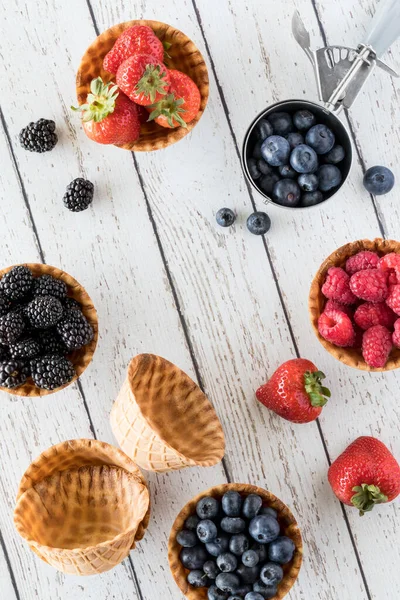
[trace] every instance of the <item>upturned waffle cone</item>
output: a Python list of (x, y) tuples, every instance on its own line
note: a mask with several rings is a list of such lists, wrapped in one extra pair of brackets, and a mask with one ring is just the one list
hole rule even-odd
[(161, 357), (149, 354), (143, 354), (135, 357), (129, 365), (127, 377), (113, 406), (110, 419), (113, 432), (121, 448), (143, 469), (161, 472), (193, 466), (213, 466), (223, 458), (225, 447), (223, 430), (214, 409), (200, 388), (178, 367)]
[(91, 81), (95, 78), (100, 76), (105, 82), (114, 81), (116, 77), (103, 69), (103, 59), (113, 46), (119, 35), (126, 29), (135, 25), (146, 25), (152, 28), (157, 37), (163, 42), (168, 42), (172, 45), (168, 50), (169, 58), (164, 59), (169, 69), (176, 69), (185, 73), (195, 82), (200, 91), (201, 99), (200, 109), (196, 117), (185, 127), (179, 127), (172, 129), (164, 128), (153, 122), (142, 124), (141, 133), (137, 141), (119, 146), (124, 149), (132, 151), (152, 151), (165, 148), (180, 140), (192, 130), (201, 118), (207, 104), (209, 92), (209, 83), (207, 67), (202, 55), (193, 42), (182, 32), (164, 23), (151, 20), (134, 20), (116, 25), (102, 33), (89, 47), (82, 58), (77, 74), (76, 80), (77, 98), (79, 105), (84, 104), (88, 95)]
[(245, 484), (234, 483), (219, 485), (201, 493), (185, 505), (176, 518), (171, 530), (168, 547), (168, 556), (170, 569), (175, 581), (188, 600), (207, 600), (207, 588), (196, 589), (187, 583), (187, 576), (189, 572), (182, 564), (179, 559), (179, 555), (182, 548), (178, 543), (176, 539), (177, 534), (184, 528), (184, 524), (187, 518), (196, 513), (196, 505), (202, 497), (211, 496), (219, 500), (228, 491), (237, 491), (244, 497), (250, 494), (257, 494), (261, 496), (265, 506), (269, 506), (277, 511), (282, 534), (292, 539), (296, 548), (292, 561), (282, 567), (284, 571), (284, 578), (278, 587), (278, 591), (272, 600), (280, 600), (287, 594), (294, 584), (298, 576), (302, 563), (303, 547), (301, 533), (294, 516), (286, 505), (270, 492), (256, 486)]
[(361, 240), (344, 245), (331, 254), (322, 264), (316, 274), (311, 285), (309, 297), (309, 311), (312, 326), (317, 337), (320, 342), (328, 352), (338, 360), (351, 367), (368, 371), (389, 371), (400, 367), (400, 349), (393, 348), (385, 367), (381, 368), (375, 368), (368, 365), (364, 360), (360, 349), (342, 348), (335, 346), (321, 336), (318, 330), (318, 320), (324, 309), (326, 300), (321, 291), (322, 286), (325, 281), (326, 275), (329, 268), (334, 266), (339, 267), (344, 267), (347, 259), (361, 251), (366, 250), (376, 252), (381, 256), (393, 252), (400, 254), (400, 242), (378, 238), (374, 240)]
[(128, 556), (130, 550), (143, 536), (149, 520), (149, 495), (145, 480), (137, 467), (123, 452), (104, 442), (83, 439), (65, 442), (52, 447), (40, 455), (30, 466), (21, 480), (14, 515), (14, 520), (17, 531), (28, 543), (31, 549), (43, 560), (64, 573), (79, 575), (93, 575), (113, 568)]
[[(0, 386), (0, 390), (9, 394), (27, 397), (38, 397), (48, 395), (59, 391), (67, 387), (79, 378), (91, 362), (97, 345), (98, 335), (98, 319), (96, 310), (91, 299), (83, 287), (72, 277), (67, 273), (55, 267), (46, 264), (24, 263), (24, 266), (28, 267), (35, 277), (43, 275), (50, 275), (65, 282), (68, 287), (68, 296), (78, 301), (82, 307), (82, 312), (92, 327), (94, 332), (94, 336), (92, 341), (79, 350), (71, 352), (68, 356), (69, 360), (73, 363), (75, 370), (75, 376), (70, 382), (54, 390), (47, 390), (36, 387), (30, 377), (26, 383), (16, 388), (11, 389)], [(0, 281), (4, 274), (11, 270), (14, 266), (10, 266), (0, 271)]]

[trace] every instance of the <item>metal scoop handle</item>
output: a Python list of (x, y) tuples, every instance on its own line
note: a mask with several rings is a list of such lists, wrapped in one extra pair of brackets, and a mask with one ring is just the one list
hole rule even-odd
[(367, 46), (372, 47), (378, 58), (382, 56), (396, 40), (400, 35), (400, 0), (382, 0), (380, 3), (371, 23), (369, 30), (363, 43)]

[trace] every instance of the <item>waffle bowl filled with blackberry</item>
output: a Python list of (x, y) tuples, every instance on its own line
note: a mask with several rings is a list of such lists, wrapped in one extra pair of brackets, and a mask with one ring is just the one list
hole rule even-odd
[(0, 271), (0, 389), (8, 393), (21, 396), (43, 396), (67, 387), (81, 375), (91, 361), (97, 344), (98, 328), (97, 313), (89, 296), (82, 286), (68, 274), (52, 266), (41, 264), (24, 264), (9, 267)]

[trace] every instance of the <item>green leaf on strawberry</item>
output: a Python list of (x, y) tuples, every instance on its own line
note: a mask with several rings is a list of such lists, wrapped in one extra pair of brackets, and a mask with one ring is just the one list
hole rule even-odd
[(352, 497), (351, 502), (359, 511), (360, 516), (363, 516), (365, 512), (371, 511), (376, 504), (384, 503), (388, 501), (388, 497), (379, 490), (381, 489), (377, 486), (368, 484), (361, 484), (361, 486), (356, 486), (352, 488), (352, 491), (356, 492), (354, 496)]
[(304, 374), (305, 390), (309, 397), (312, 406), (318, 406), (323, 407), (331, 396), (330, 390), (322, 385), (322, 380), (326, 378), (325, 374), (321, 371), (317, 371), (313, 372), (307, 370)]

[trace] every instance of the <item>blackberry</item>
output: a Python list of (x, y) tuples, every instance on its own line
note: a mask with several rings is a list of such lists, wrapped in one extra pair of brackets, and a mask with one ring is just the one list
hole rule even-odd
[(29, 359), (37, 356), (41, 354), (42, 349), (38, 341), (37, 341), (32, 338), (26, 338), (26, 339), (15, 342), (17, 343), (10, 344), (9, 351), (12, 358), (17, 359)]
[(38, 329), (45, 329), (54, 326), (60, 319), (63, 313), (63, 308), (61, 303), (58, 299), (51, 296), (38, 296), (29, 303), (26, 308), (26, 315), (31, 325)]
[(0, 362), (0, 386), (8, 388), (13, 388), (23, 384), (26, 380), (29, 375), (29, 369), (26, 364), (21, 361), (15, 360), (4, 360)]
[(91, 341), (94, 335), (93, 329), (83, 314), (76, 310), (67, 310), (57, 325), (56, 329), (61, 338), (69, 350), (75, 350), (79, 349)]
[(63, 357), (55, 355), (47, 355), (40, 358), (32, 360), (30, 364), (31, 368), (31, 374), (35, 385), (42, 389), (53, 390), (71, 381), (75, 375), (75, 371), (72, 363), (67, 359)]
[(82, 178), (77, 178), (68, 184), (66, 191), (63, 198), (64, 205), (73, 212), (79, 212), (88, 208), (93, 199), (94, 187), (93, 183)]
[(11, 302), (2, 294), (0, 294), (0, 316), (3, 316), (9, 312), (11, 308)]
[(65, 309), (77, 310), (81, 311), (82, 310), (82, 306), (81, 305), (78, 301), (73, 298), (69, 297), (68, 297), (63, 300), (63, 305)]
[(55, 132), (55, 123), (54, 121), (41, 118), (36, 122), (30, 122), (26, 127), (22, 129), (19, 135), (19, 139), (22, 146), (28, 151), (41, 153), (52, 150), (55, 146), (57, 144), (58, 138)]
[(9, 359), (10, 357), (9, 350), (8, 348), (4, 346), (0, 346), (0, 361), (4, 361)]
[(23, 332), (25, 328), (25, 322), (22, 316), (19, 314), (12, 312), (8, 314), (0, 317), (0, 343), (7, 346), (13, 343), (20, 337)]
[(4, 296), (13, 301), (18, 301), (26, 297), (29, 293), (33, 284), (33, 275), (28, 267), (21, 265), (13, 268), (3, 276), (0, 282), (0, 290)]
[(40, 331), (37, 337), (37, 341), (41, 348), (43, 355), (57, 355), (64, 356), (68, 354), (68, 350), (64, 343), (60, 338), (55, 330), (51, 329), (45, 329), (47, 330)]
[(34, 296), (52, 296), (61, 300), (66, 296), (67, 292), (67, 286), (65, 282), (59, 279), (54, 278), (50, 275), (42, 275), (34, 280), (33, 288), (33, 292)]

